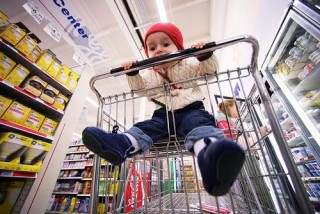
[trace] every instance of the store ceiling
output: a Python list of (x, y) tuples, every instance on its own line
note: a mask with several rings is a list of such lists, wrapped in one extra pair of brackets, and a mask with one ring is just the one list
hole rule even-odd
[[(146, 29), (154, 22), (160, 21), (158, 12), (156, 6), (156, 0), (73, 0), (69, 0), (72, 6), (92, 33), (93, 33), (108, 55), (109, 59), (93, 66), (95, 73), (99, 74), (107, 72), (112, 68), (119, 67), (123, 61), (136, 59), (141, 61), (144, 57), (141, 41), (137, 32), (143, 37)], [(245, 34), (254, 35), (257, 25), (257, 18), (265, 1), (260, 0), (163, 0), (167, 12), (168, 20), (179, 26), (184, 36), (185, 43), (185, 47), (189, 47), (194, 43), (198, 41), (215, 41)], [(27, 0), (16, 0), (12, 1), (0, 0), (1, 9), (9, 16), (11, 22), (16, 22), (21, 21), (42, 40), (40, 48), (50, 48), (62, 62), (72, 68), (77, 69), (78, 65), (76, 61), (73, 60), (74, 48), (62, 39), (59, 43), (52, 39), (43, 29), (48, 23), (44, 22), (39, 25), (26, 11), (22, 6)], [(217, 53), (223, 70), (242, 60), (242, 56), (239, 52), (240, 47), (236, 47), (223, 53)], [(124, 76), (117, 81), (111, 80), (100, 81), (97, 85), (103, 94), (112, 93), (117, 89), (129, 91)], [(87, 103), (89, 110), (87, 122), (94, 125), (95, 115), (96, 111), (91, 108), (91, 104)], [(127, 10), (124, 3), (125, 1), (132, 14), (132, 18), (130, 20), (128, 9)], [(93, 93), (88, 96), (95, 100)]]

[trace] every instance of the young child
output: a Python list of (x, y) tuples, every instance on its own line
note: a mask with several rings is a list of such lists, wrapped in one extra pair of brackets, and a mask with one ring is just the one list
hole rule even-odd
[[(224, 102), (222, 102), (218, 103), (218, 110), (230, 118), (235, 125), (238, 131), (238, 132), (242, 132), (242, 128), (240, 125), (239, 121), (237, 121), (237, 120), (239, 116), (237, 111), (236, 104), (235, 100), (231, 99), (224, 99)], [(258, 128), (261, 134), (261, 136), (266, 136), (264, 135), (268, 134), (268, 130), (266, 126), (262, 126)]]
[[(170, 124), (170, 133), (168, 133), (167, 120), (167, 113), (169, 118), (169, 124), (175, 123), (177, 134), (185, 138), (185, 148), (194, 154), (197, 158), (205, 189), (211, 195), (218, 196), (226, 194), (232, 185), (241, 169), (245, 159), (244, 151), (236, 144), (232, 140), (226, 139), (221, 130), (216, 127), (214, 118), (205, 109), (202, 101), (204, 97), (199, 86), (198, 87), (195, 80), (191, 80), (186, 82), (172, 85), (170, 92), (171, 99), (168, 103), (161, 87), (158, 89), (147, 90), (137, 95), (148, 96), (148, 99), (158, 104), (158, 109), (154, 111), (152, 118), (135, 124), (128, 130), (120, 134), (112, 133), (108, 133), (96, 127), (86, 127), (82, 134), (82, 138), (83, 142), (87, 148), (108, 161), (112, 164), (118, 165), (125, 161), (125, 159), (141, 153), (150, 149), (153, 143), (170, 135), (173, 131), (173, 126)], [(152, 87), (161, 86), (165, 83), (197, 77), (217, 72), (218, 66), (217, 58), (212, 53), (210, 53), (173, 62), (166, 63), (143, 71), (132, 72), (127, 74), (128, 83), (132, 90), (137, 90)], [(147, 57), (150, 58), (184, 49), (182, 35), (179, 29), (173, 24), (169, 22), (157, 23), (151, 26), (146, 33), (144, 40), (144, 47)], [(131, 61), (123, 64), (124, 69), (129, 69), (135, 61)], [(200, 42), (192, 46), (194, 48), (202, 48), (205, 43)], [(170, 111), (174, 111), (174, 122), (172, 119), (172, 112), (167, 112), (165, 103)]]

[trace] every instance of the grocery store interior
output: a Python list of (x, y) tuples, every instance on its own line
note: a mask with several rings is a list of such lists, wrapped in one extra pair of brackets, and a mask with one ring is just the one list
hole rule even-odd
[[(12, 1), (0, 0), (0, 209), (2, 214), (85, 213), (262, 213), (320, 213), (320, 3), (316, 0), (94, 0), (18, 0)], [(149, 27), (156, 22), (173, 22), (182, 32), (185, 51), (179, 51), (158, 60), (181, 60), (199, 53), (190, 46), (201, 41), (208, 44), (202, 49), (207, 52), (213, 51), (219, 62), (218, 73), (193, 78), (204, 93), (204, 104), (207, 111), (215, 117), (216, 125), (222, 129), (226, 137), (234, 140), (245, 151), (246, 159), (241, 171), (227, 194), (218, 197), (209, 195), (204, 188), (196, 157), (185, 149), (183, 137), (174, 134), (159, 142), (155, 142), (150, 151), (128, 159), (120, 165), (114, 166), (85, 147), (82, 141), (82, 131), (89, 126), (102, 127), (106, 132), (121, 133), (136, 123), (151, 118), (156, 106), (142, 91), (130, 89), (122, 63), (132, 60), (138, 60), (136, 71), (151, 67), (155, 64), (147, 58), (144, 48), (144, 37)], [(220, 112), (218, 104), (228, 99), (236, 101), (238, 118), (231, 119)], [(162, 96), (172, 96), (170, 87), (175, 86), (170, 80), (163, 85)]]

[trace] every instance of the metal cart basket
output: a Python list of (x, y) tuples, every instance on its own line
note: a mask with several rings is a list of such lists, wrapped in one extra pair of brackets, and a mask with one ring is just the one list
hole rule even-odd
[[(142, 107), (144, 97), (137, 96), (134, 91), (123, 92), (120, 88), (119, 93), (102, 97), (95, 84), (97, 81), (115, 78), (130, 72), (140, 70), (167, 62), (174, 61), (216, 50), (240, 43), (248, 44), (251, 49), (251, 59), (248, 66), (240, 68), (240, 67), (200, 77), (198, 83), (206, 94), (205, 104), (208, 111), (215, 116), (217, 102), (229, 98), (240, 101), (237, 110), (240, 116), (236, 122), (237, 129), (233, 129), (229, 118), (225, 118), (226, 125), (224, 131), (227, 137), (232, 138), (243, 147), (246, 153), (246, 161), (240, 174), (228, 194), (220, 197), (214, 197), (207, 194), (202, 185), (202, 179), (198, 169), (197, 161), (193, 154), (185, 150), (183, 139), (175, 134), (159, 142), (155, 142), (150, 151), (127, 160), (120, 166), (111, 166), (96, 155), (95, 156), (90, 204), (90, 213), (312, 213), (312, 208), (309, 202), (298, 172), (293, 163), (291, 155), (273, 109), (266, 89), (257, 68), (258, 43), (252, 36), (243, 36), (224, 41), (207, 43), (202, 49), (188, 49), (138, 62), (130, 70), (115, 69), (110, 72), (92, 77), (90, 82), (91, 88), (97, 96), (99, 103), (97, 126), (107, 131), (122, 132), (140, 120), (136, 114)], [(265, 119), (269, 120), (271, 127), (268, 134), (263, 136), (260, 132), (261, 118), (258, 108), (263, 109)], [(243, 90), (250, 81), (253, 85), (249, 91), (241, 90), (239, 96), (233, 88), (236, 81)], [(164, 84), (161, 88), (170, 103), (170, 86), (178, 82)], [(280, 164), (280, 158), (275, 155), (275, 149), (280, 150), (284, 164)], [(274, 137), (274, 141), (269, 140)]]

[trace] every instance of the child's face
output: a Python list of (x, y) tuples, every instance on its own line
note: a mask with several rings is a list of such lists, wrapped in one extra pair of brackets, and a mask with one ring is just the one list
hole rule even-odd
[[(150, 34), (147, 39), (146, 42), (148, 53), (149, 58), (151, 58), (165, 54), (171, 53), (178, 50), (178, 49), (171, 39), (166, 33), (160, 32), (155, 32), (157, 33)], [(158, 68), (162, 68), (170, 66), (170, 65), (176, 63), (174, 62), (170, 63), (167, 63), (160, 66), (158, 66)]]

